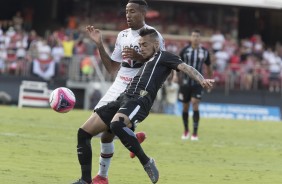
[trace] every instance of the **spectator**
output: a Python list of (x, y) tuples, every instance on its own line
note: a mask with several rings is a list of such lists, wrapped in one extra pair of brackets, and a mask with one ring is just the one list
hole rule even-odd
[(73, 36), (65, 36), (63, 41), (61, 43), (63, 47), (64, 51), (63, 65), (64, 69), (68, 74), (69, 70), (69, 67), (70, 63), (72, 60), (72, 59), (74, 52), (73, 52), (74, 50), (75, 42), (72, 37)]
[(178, 97), (179, 86), (177, 78), (177, 77), (176, 73), (173, 78), (169, 78), (166, 82), (164, 87), (165, 89), (166, 96), (166, 100), (165, 113), (169, 114), (176, 115), (178, 111), (177, 105)]
[(15, 30), (20, 31), (18, 30), (22, 30), (23, 22), (23, 18), (20, 11), (16, 12), (15, 16), (13, 18), (13, 23)]
[(51, 54), (53, 58), (56, 63), (60, 63), (60, 62), (64, 55), (64, 50), (62, 46), (59, 42), (56, 42), (56, 44), (51, 50)]
[(251, 41), (253, 44), (253, 50), (252, 48), (254, 55), (261, 59), (262, 59), (262, 56), (264, 48), (264, 44), (262, 40), (260, 35), (256, 34), (252, 36)]
[(256, 62), (256, 57), (254, 55), (251, 55), (247, 56), (247, 59), (242, 66), (243, 73), (241, 75), (241, 89), (250, 90), (252, 88), (254, 77), (254, 70)]
[(2, 43), (4, 42), (0, 42), (0, 74), (4, 73), (6, 70), (6, 63), (5, 65), (7, 58), (7, 51), (4, 44)]
[(26, 54), (27, 54), (23, 44), (20, 41), (19, 44), (17, 46), (16, 55), (17, 61), (16, 61), (18, 66), (17, 69), (17, 70), (16, 74), (19, 75), (21, 73), (25, 73), (25, 69), (26, 63), (25, 64)]
[(229, 55), (225, 50), (225, 49), (221, 50), (218, 50), (215, 54), (215, 58), (216, 70), (221, 73), (223, 73), (224, 72), (226, 68), (228, 63), (229, 63), (230, 56)]
[(211, 37), (212, 48), (214, 53), (223, 49), (223, 47), (225, 40), (224, 35), (219, 31), (221, 30), (216, 30), (214, 34)]
[(77, 55), (85, 55), (86, 53), (86, 45), (82, 39), (80, 40), (75, 44), (74, 49), (74, 53)]
[(49, 81), (55, 74), (55, 62), (51, 57), (51, 49), (46, 43), (46, 41), (42, 41), (42, 42), (43, 43), (39, 44), (38, 51), (38, 58), (34, 59), (33, 62), (33, 73), (43, 79), (47, 81)]
[(94, 67), (92, 63), (91, 58), (89, 56), (85, 56), (87, 57), (84, 57), (82, 61), (81, 60), (80, 68), (83, 78), (86, 78), (88, 80), (90, 79), (94, 71)]
[(282, 61), (280, 57), (270, 49), (269, 49), (267, 53), (264, 54), (265, 59), (267, 60), (269, 72), (269, 91), (272, 92), (274, 91), (279, 92), (280, 90), (281, 71), (282, 67)]
[(230, 87), (232, 90), (235, 86), (235, 82), (240, 78), (241, 63), (240, 62), (240, 55), (239, 50), (236, 50), (232, 56), (231, 56), (229, 64), (230, 74)]

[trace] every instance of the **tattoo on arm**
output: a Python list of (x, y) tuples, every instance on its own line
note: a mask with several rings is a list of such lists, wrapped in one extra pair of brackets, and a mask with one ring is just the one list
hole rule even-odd
[(200, 83), (204, 80), (204, 77), (194, 68), (184, 63), (180, 64), (179, 63), (178, 68), (179, 70), (184, 72), (185, 74), (189, 75), (189, 77), (193, 78), (195, 80)]

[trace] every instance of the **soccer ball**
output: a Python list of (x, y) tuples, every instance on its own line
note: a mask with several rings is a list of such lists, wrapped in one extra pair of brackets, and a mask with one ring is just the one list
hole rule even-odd
[(74, 93), (69, 89), (65, 87), (60, 87), (51, 92), (49, 99), (49, 103), (51, 107), (51, 108), (57, 112), (62, 113), (66, 113), (73, 109), (75, 104), (76, 100)]

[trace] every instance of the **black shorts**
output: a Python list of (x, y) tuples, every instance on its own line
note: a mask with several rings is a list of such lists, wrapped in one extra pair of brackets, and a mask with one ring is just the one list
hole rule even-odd
[(200, 85), (195, 85), (191, 86), (187, 85), (184, 85), (180, 86), (178, 97), (178, 100), (184, 103), (190, 102), (191, 98), (193, 97), (200, 100), (202, 99), (203, 89), (204, 88)]
[(280, 81), (280, 72), (270, 72), (269, 79), (269, 80), (274, 82), (275, 81)]
[(122, 95), (115, 101), (111, 102), (106, 105), (101, 107), (94, 110), (100, 117), (109, 128), (113, 118), (116, 113), (122, 113), (128, 116), (133, 126), (132, 125), (133, 129), (136, 125), (136, 124), (144, 120), (148, 115), (150, 111), (151, 105), (147, 99), (133, 96)]

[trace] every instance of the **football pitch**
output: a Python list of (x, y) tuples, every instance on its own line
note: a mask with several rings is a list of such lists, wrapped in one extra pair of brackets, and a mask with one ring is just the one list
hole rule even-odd
[[(183, 129), (181, 117), (156, 114), (152, 114), (138, 126), (136, 131), (145, 131), (148, 137), (142, 145), (146, 153), (155, 159), (160, 173), (159, 184), (264, 184), (268, 183), (275, 184), (280, 184), (282, 180), (282, 122), (264, 122), (215, 119), (200, 119), (199, 142), (184, 141), (180, 139)], [(12, 106), (0, 106), (0, 184), (16, 183), (29, 184), (69, 184), (80, 177), (80, 171), (76, 153), (76, 138), (77, 130), (80, 126), (90, 115), (92, 111), (74, 110), (66, 114), (60, 114), (48, 109), (24, 108), (20, 109)], [(115, 151), (109, 173), (109, 183), (114, 184), (144, 184), (151, 182), (137, 159), (130, 159), (128, 151), (119, 141), (115, 139)], [(92, 141), (93, 161), (93, 176), (97, 174), (100, 149), (99, 139), (95, 137)]]

